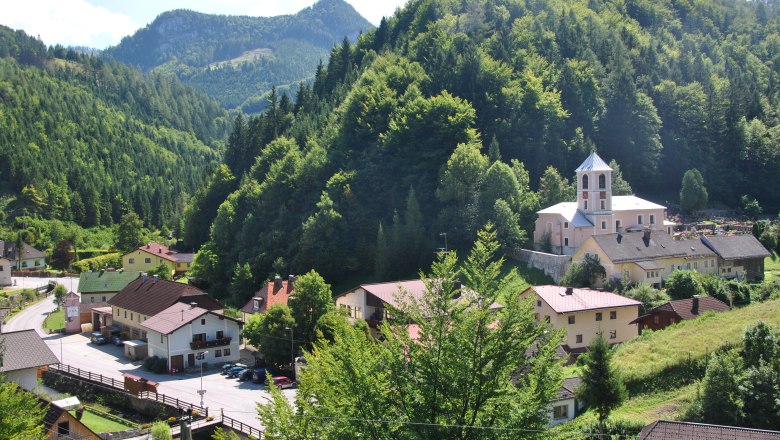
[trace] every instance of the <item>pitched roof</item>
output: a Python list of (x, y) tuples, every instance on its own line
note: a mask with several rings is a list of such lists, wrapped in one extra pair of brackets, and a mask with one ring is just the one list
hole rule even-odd
[[(137, 248), (138, 251), (142, 251), (156, 256), (173, 262), (177, 262), (176, 251), (170, 249), (166, 246), (153, 242), (149, 242), (148, 244), (141, 246)], [(129, 252), (132, 253), (133, 251)]]
[(130, 283), (112, 298), (108, 302), (111, 306), (126, 309), (148, 316), (153, 316), (169, 307), (177, 302), (196, 302), (198, 306), (210, 310), (219, 310), (223, 308), (218, 302), (196, 287), (186, 284), (165, 280), (155, 280), (150, 277), (140, 277)]
[[(46, 254), (43, 252), (33, 247), (24, 242), (22, 254), (22, 259), (46, 258)], [(4, 242), (4, 246), (3, 255), (10, 260), (17, 260), (17, 253), (16, 244), (12, 242)]]
[(613, 263), (628, 262), (638, 262), (662, 258), (681, 257), (686, 258), (715, 256), (716, 254), (698, 240), (674, 240), (672, 236), (662, 231), (651, 231), (649, 237), (645, 237), (645, 231), (597, 235), (592, 237), (593, 239)]
[(4, 349), (2, 360), (2, 365), (0, 365), (0, 372), (7, 372), (43, 366), (58, 363), (59, 361), (48, 346), (40, 337), (35, 330), (30, 329), (0, 334), (0, 341)]
[(582, 212), (577, 209), (577, 202), (562, 202), (544, 209), (537, 212), (537, 214), (560, 214), (575, 227), (592, 227), (593, 225)]
[[(412, 298), (416, 300), (421, 300), (426, 289), (424, 281), (420, 279), (409, 280), (381, 283), (365, 284), (358, 286), (368, 293), (374, 296), (383, 302), (397, 308), (403, 306), (402, 300), (406, 297)], [(494, 302), (490, 307), (492, 309), (498, 309), (504, 306)], [(460, 292), (475, 293), (467, 288), (463, 288)], [(351, 291), (338, 295), (341, 296)]]
[[(248, 314), (263, 313), (271, 306), (275, 304), (287, 304), (289, 298), (294, 292), (294, 283), (290, 283), (289, 280), (278, 279), (280, 280), (273, 280), (268, 282), (242, 307), (241, 311)], [(256, 310), (254, 307), (254, 300), (259, 299), (259, 306)]]
[(110, 314), (111, 309), (107, 302), (95, 302), (91, 303), (79, 303), (79, 314), (86, 313), (91, 313), (95, 309), (100, 309), (105, 310), (106, 306)]
[(577, 172), (588, 171), (612, 171), (611, 167), (598, 156), (596, 152), (592, 152), (584, 161), (575, 171)]
[(571, 288), (571, 295), (566, 293), (568, 288), (563, 286), (547, 285), (529, 287), (523, 293), (524, 296), (527, 292), (534, 292), (552, 308), (555, 312), (561, 314), (589, 310), (620, 307), (637, 306), (641, 304), (640, 302), (626, 297), (608, 292), (588, 289)]
[(780, 439), (780, 432), (776, 431), (762, 430), (728, 426), (703, 424), (698, 423), (671, 421), (659, 420), (647, 426), (640, 432), (639, 440), (667, 440), (690, 439), (727, 440), (776, 440)]
[(612, 211), (629, 211), (633, 210), (666, 209), (666, 207), (649, 201), (633, 195), (628, 195), (624, 196), (612, 196)]
[(764, 258), (771, 255), (762, 244), (751, 234), (742, 234), (744, 235), (720, 236), (701, 237), (702, 242), (710, 248), (725, 260), (730, 260), (752, 258)]
[(93, 272), (82, 272), (79, 277), (78, 290), (81, 293), (119, 292), (132, 281), (140, 276), (141, 272), (120, 270), (116, 271), (106, 271), (102, 270)]
[(194, 260), (195, 253), (176, 253), (175, 256), (176, 260), (180, 263), (193, 262)]
[(182, 327), (188, 324), (194, 320), (210, 312), (202, 307), (196, 307), (183, 303), (175, 303), (166, 309), (147, 319), (141, 323), (142, 326), (154, 331), (164, 334), (169, 334)]
[(573, 398), (575, 397), (577, 388), (578, 388), (581, 382), (580, 377), (572, 377), (563, 379), (561, 386), (557, 391), (557, 396), (554, 400), (561, 400)]
[(694, 310), (694, 298), (690, 298), (678, 300), (669, 301), (651, 310), (645, 315), (641, 316), (632, 322), (633, 323), (659, 312), (668, 312), (675, 313), (680, 319), (687, 320), (693, 319), (705, 312), (710, 311), (722, 312), (730, 310), (730, 306), (716, 298), (709, 296), (704, 296), (699, 298), (698, 308)]

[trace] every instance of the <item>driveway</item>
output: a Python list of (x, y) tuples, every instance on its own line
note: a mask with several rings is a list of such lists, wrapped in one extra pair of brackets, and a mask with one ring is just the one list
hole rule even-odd
[[(197, 393), (201, 383), (200, 373), (181, 373), (174, 376), (154, 374), (141, 368), (141, 361), (132, 362), (124, 357), (123, 347), (119, 347), (108, 344), (99, 346), (90, 343), (88, 337), (82, 334), (62, 335), (45, 335), (41, 330), (41, 326), (47, 312), (54, 309), (53, 298), (49, 297), (13, 317), (3, 328), (3, 332), (35, 328), (53, 352), (62, 363), (88, 371), (121, 380), (123, 373), (131, 373), (160, 383), (157, 392), (195, 404), (200, 404), (200, 397)], [(225, 415), (257, 428), (262, 428), (257, 417), (256, 402), (266, 402), (270, 395), (264, 385), (242, 382), (222, 376), (216, 368), (203, 371), (204, 405), (210, 409), (210, 414), (217, 416), (223, 410)], [(291, 402), (295, 399), (295, 389), (282, 391)], [(73, 286), (77, 286), (77, 278)]]

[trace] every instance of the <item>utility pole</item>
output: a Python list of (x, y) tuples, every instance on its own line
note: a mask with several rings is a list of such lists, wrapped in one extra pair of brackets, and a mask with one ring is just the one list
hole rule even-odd
[(204, 395), (207, 391), (203, 389), (203, 361), (208, 351), (199, 352), (196, 357), (200, 362), (200, 388), (197, 393), (200, 395), (200, 405), (203, 409), (204, 405)]
[(291, 368), (293, 376), (295, 376), (295, 363), (294, 342), (294, 332), (293, 328), (289, 327), (284, 327), (286, 328), (284, 329), (289, 331), (291, 336), (291, 357), (292, 359)]

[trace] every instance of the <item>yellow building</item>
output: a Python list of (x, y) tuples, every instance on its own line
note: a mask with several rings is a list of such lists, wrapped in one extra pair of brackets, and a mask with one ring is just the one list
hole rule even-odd
[[(635, 283), (648, 283), (660, 289), (662, 283), (674, 270), (683, 269), (695, 270), (701, 273), (717, 274), (717, 254), (698, 239), (684, 240), (675, 240), (664, 231), (645, 229), (640, 231), (590, 236), (571, 259), (575, 263), (582, 262), (588, 255), (598, 260), (605, 270), (607, 279)], [(596, 284), (601, 285), (603, 280)]]
[[(179, 261), (177, 252), (157, 243), (151, 242), (123, 255), (122, 260), (124, 270), (128, 272), (148, 272), (156, 269), (162, 264), (169, 268), (172, 275), (179, 271)], [(181, 254), (184, 255), (193, 255), (191, 254)], [(189, 258), (190, 263), (193, 260)]]
[(534, 297), (536, 321), (548, 321), (553, 327), (567, 330), (563, 348), (568, 354), (576, 354), (584, 352), (599, 332), (611, 344), (621, 343), (638, 336), (638, 328), (632, 323), (639, 315), (639, 307), (641, 303), (632, 299), (608, 292), (551, 285), (529, 287), (520, 295), (524, 297)]

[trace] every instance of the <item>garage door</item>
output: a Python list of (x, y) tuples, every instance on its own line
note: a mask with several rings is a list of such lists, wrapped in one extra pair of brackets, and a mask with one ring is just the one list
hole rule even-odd
[(170, 361), (171, 369), (175, 369), (176, 371), (180, 371), (184, 370), (184, 359), (183, 355), (182, 355), (171, 356)]

